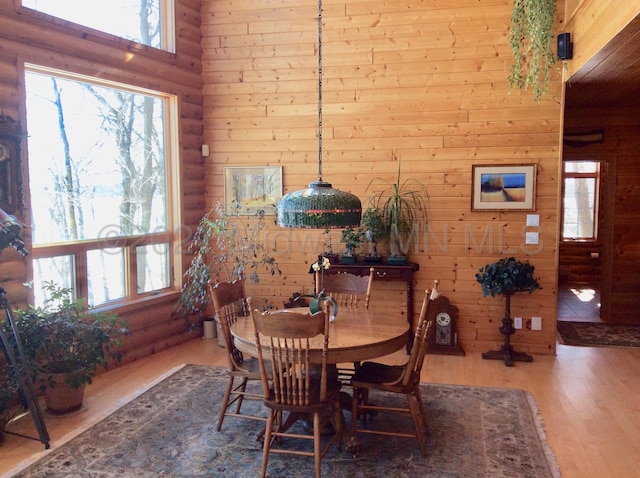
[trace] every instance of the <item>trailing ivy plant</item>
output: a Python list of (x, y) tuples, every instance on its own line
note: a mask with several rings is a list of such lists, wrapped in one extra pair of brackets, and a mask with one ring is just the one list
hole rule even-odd
[(557, 7), (556, 0), (514, 0), (510, 33), (510, 42), (514, 55), (514, 62), (512, 66), (511, 74), (508, 79), (510, 86), (525, 89), (532, 87), (536, 102), (540, 101), (541, 96), (547, 92), (551, 77), (551, 68), (555, 61), (555, 56), (552, 50), (552, 40), (555, 36), (553, 29)]

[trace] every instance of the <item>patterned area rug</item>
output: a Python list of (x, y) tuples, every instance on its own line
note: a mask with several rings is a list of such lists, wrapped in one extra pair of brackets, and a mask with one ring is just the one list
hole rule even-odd
[[(99, 477), (103, 478), (130, 477), (252, 477), (260, 476), (261, 444), (256, 439), (264, 423), (226, 417), (221, 433), (215, 431), (218, 409), (226, 378), (223, 368), (187, 365), (64, 445), (57, 447), (15, 477)], [(491, 477), (547, 478), (560, 476), (553, 454), (547, 444), (535, 404), (529, 393), (519, 390), (424, 384), (422, 388), (430, 418), (431, 434), (428, 438), (428, 458), (422, 458), (416, 443), (409, 439), (362, 435), (363, 448), (356, 460), (347, 452), (333, 447), (321, 462), (324, 477)], [(270, 477), (313, 477), (313, 458), (271, 455), (267, 472)], [(379, 415), (373, 421), (373, 426), (387, 425), (399, 429), (412, 427), (402, 416)], [(381, 402), (399, 398), (376, 394), (374, 400)], [(262, 404), (258, 401), (244, 404), (262, 412)], [(345, 419), (349, 422), (350, 414), (345, 411)]]
[(562, 342), (567, 345), (590, 346), (629, 347), (640, 347), (640, 325), (621, 325), (603, 323), (581, 322), (558, 321), (557, 326)]

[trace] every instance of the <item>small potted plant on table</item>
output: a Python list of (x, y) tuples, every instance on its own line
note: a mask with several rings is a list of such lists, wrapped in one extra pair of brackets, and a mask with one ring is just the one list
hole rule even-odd
[(484, 359), (493, 359), (504, 360), (506, 366), (513, 366), (514, 361), (532, 362), (532, 357), (525, 353), (515, 351), (510, 343), (510, 336), (515, 333), (510, 310), (511, 296), (518, 292), (526, 292), (530, 294), (535, 290), (540, 288), (538, 281), (534, 276), (535, 267), (528, 262), (519, 261), (512, 256), (487, 265), (479, 270), (475, 277), (477, 281), (482, 286), (484, 297), (500, 295), (505, 296), (505, 313), (500, 331), (505, 337), (504, 344), (500, 350), (489, 351), (482, 354)]
[(363, 237), (363, 233), (359, 229), (349, 228), (345, 228), (342, 232), (341, 242), (345, 243), (345, 251), (340, 261), (344, 264), (355, 264), (357, 261), (357, 255), (356, 250), (362, 241)]
[(364, 237), (371, 245), (371, 251), (365, 255), (364, 260), (370, 263), (378, 263), (382, 262), (382, 257), (377, 250), (377, 244), (381, 241), (388, 237), (388, 229), (384, 219), (383, 213), (377, 208), (373, 206), (369, 206), (363, 214), (360, 227), (363, 232)]

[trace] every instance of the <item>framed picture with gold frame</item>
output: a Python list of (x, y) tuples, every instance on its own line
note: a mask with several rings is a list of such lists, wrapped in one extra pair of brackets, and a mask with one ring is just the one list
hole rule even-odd
[(249, 166), (247, 167), (224, 167), (224, 202), (226, 214), (252, 215), (261, 210), (267, 215), (276, 215), (275, 205), (282, 196), (283, 187), (282, 182), (282, 166)]
[(505, 211), (514, 210), (531, 211), (535, 210), (535, 193), (537, 164), (521, 164), (519, 165), (472, 165), (472, 211)]
[(20, 124), (8, 116), (0, 113), (0, 206), (6, 213), (13, 214), (18, 210), (24, 208), (24, 185), (22, 171), (22, 146), (25, 136), (21, 128)]

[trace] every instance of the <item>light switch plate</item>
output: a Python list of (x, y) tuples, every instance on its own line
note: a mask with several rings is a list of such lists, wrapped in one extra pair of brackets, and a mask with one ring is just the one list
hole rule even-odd
[(527, 215), (526, 224), (528, 226), (535, 227), (540, 225), (540, 216), (537, 214), (529, 214)]
[(531, 329), (534, 330), (542, 330), (542, 318), (540, 317), (532, 317), (531, 320)]
[(537, 232), (526, 232), (525, 239), (525, 243), (528, 244), (538, 244), (539, 242), (539, 233)]
[(517, 329), (522, 329), (523, 326), (522, 317), (514, 317), (514, 328)]

